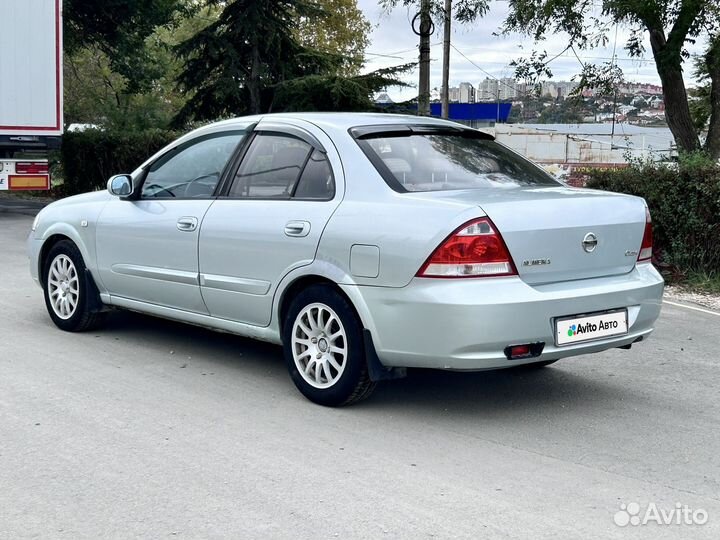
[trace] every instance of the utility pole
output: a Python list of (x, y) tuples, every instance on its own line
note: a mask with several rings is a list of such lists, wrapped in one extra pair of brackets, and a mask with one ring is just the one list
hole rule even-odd
[(449, 73), (450, 53), (451, 31), (451, 20), (452, 0), (445, 0), (444, 11), (444, 22), (443, 27), (444, 31), (443, 50), (442, 86), (441, 91), (442, 110), (441, 115), (444, 119), (449, 118)]
[(421, 0), (419, 37), (420, 35), (419, 60), (419, 76), (418, 115), (425, 116), (430, 116), (430, 36), (432, 32), (432, 22), (430, 14), (430, 0)]

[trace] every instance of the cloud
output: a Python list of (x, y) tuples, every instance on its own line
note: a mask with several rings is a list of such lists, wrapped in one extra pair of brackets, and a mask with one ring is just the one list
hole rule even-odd
[[(470, 25), (453, 24), (452, 44), (473, 62), (464, 58), (451, 48), (450, 85), (455, 86), (466, 81), (476, 85), (487, 77), (513, 77), (513, 69), (509, 64), (515, 58), (529, 56), (533, 49), (545, 50), (550, 58), (561, 52), (568, 44), (567, 36), (560, 34), (551, 36), (541, 43), (535, 44), (525, 35), (496, 36), (507, 14), (508, 7), (505, 1), (492, 2), (490, 11), (482, 20)], [(412, 31), (410, 21), (417, 11), (415, 5), (408, 8), (400, 5), (389, 13), (383, 11), (375, 0), (358, 0), (358, 5), (374, 28), (367, 52), (365, 69), (369, 71), (417, 60), (418, 37)], [(661, 84), (650, 52), (641, 59), (630, 58), (624, 46), (629, 34), (628, 29), (619, 27), (616, 50), (619, 65), (623, 70), (626, 79), (631, 81)], [(566, 51), (553, 61), (550, 65), (554, 80), (569, 80), (580, 72), (580, 62), (571, 51)], [(442, 28), (437, 28), (431, 39), (431, 87), (441, 87), (442, 48)], [(602, 63), (611, 59), (613, 55), (613, 41), (607, 47), (586, 51), (577, 51), (583, 61)], [(394, 100), (402, 100), (414, 97), (418, 93), (415, 88), (404, 89), (390, 88), (389, 93)], [(703, 50), (704, 40), (688, 47), (691, 54), (699, 54)], [(693, 85), (692, 70), (689, 65), (685, 74), (686, 84)], [(417, 72), (405, 76), (405, 81), (417, 85)], [(646, 50), (651, 51), (646, 35), (645, 44)]]

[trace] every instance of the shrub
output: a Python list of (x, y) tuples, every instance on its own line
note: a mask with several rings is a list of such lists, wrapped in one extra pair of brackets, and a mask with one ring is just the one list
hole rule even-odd
[(143, 161), (176, 138), (178, 133), (160, 130), (120, 133), (95, 130), (67, 133), (63, 136), (61, 152), (61, 173), (65, 182), (54, 190), (54, 195), (67, 196), (94, 190), (103, 189), (112, 175), (122, 173), (130, 173), (140, 165)]
[(647, 201), (653, 220), (655, 256), (658, 261), (674, 267), (682, 273), (699, 271), (713, 273), (720, 269), (720, 244), (717, 240), (720, 229), (720, 166), (701, 156), (685, 156), (678, 164), (667, 165), (650, 163), (634, 164), (624, 169), (592, 171), (589, 175), (587, 187), (641, 196)]

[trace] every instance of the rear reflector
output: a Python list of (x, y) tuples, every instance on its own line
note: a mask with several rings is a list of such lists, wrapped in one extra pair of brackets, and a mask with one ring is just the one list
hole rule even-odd
[(464, 224), (446, 239), (433, 253), (417, 273), (417, 277), (443, 277), (448, 278), (471, 277), (508, 276), (517, 273), (507, 248), (501, 236), (497, 231), (489, 218), (480, 218)]
[(49, 175), (8, 175), (8, 186), (10, 190), (46, 190), (50, 189), (50, 179)]
[(15, 165), (15, 172), (20, 175), (41, 175), (48, 174), (48, 162), (17, 162)]
[(541, 355), (545, 344), (544, 342), (536, 342), (527, 344), (507, 346), (504, 350), (504, 354), (509, 360), (536, 357)]
[(638, 257), (638, 262), (649, 261), (652, 259), (653, 251), (653, 237), (651, 215), (648, 209), (646, 207), (646, 220), (643, 238)]
[(519, 346), (514, 346), (510, 348), (510, 354), (511, 358), (526, 356), (530, 354), (530, 345), (517, 345)]

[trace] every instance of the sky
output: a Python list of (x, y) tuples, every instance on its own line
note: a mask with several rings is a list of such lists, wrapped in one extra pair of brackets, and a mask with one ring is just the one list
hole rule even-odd
[[(513, 77), (513, 68), (508, 64), (515, 58), (529, 56), (534, 48), (547, 51), (549, 59), (564, 50), (568, 41), (564, 34), (558, 34), (535, 46), (531, 38), (521, 35), (495, 36), (507, 14), (508, 6), (507, 1), (499, 0), (493, 2), (489, 13), (480, 21), (467, 25), (453, 24), (451, 43), (473, 62), (469, 62), (456, 51), (451, 48), (450, 77), (450, 86), (456, 86), (462, 82), (471, 82), (474, 86), (487, 77)], [(410, 21), (417, 11), (400, 6), (388, 13), (379, 7), (377, 0), (358, 0), (358, 5), (373, 26), (371, 43), (366, 52), (365, 70), (370, 71), (417, 60), (418, 37), (411, 31)], [(619, 26), (616, 52), (619, 64), (627, 81), (660, 84), (651, 54), (646, 53), (644, 59), (630, 58), (624, 46), (630, 32)], [(571, 51), (567, 51), (550, 63), (553, 80), (569, 80), (580, 71), (580, 63)], [(442, 28), (438, 27), (431, 38), (431, 88), (441, 87), (442, 43)], [(608, 47), (578, 52), (582, 60), (600, 63), (613, 58), (613, 38)], [(400, 101), (417, 96), (417, 88), (389, 88), (388, 93), (393, 100)], [(688, 48), (692, 55), (702, 53), (702, 41)], [(688, 69), (685, 77), (687, 86), (693, 86), (692, 69)], [(417, 85), (417, 71), (404, 78), (409, 82)], [(651, 50), (646, 38), (646, 52)]]

